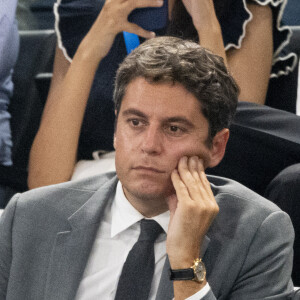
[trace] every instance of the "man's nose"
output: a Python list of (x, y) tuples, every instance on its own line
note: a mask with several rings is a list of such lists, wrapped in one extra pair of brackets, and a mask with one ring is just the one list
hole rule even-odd
[(145, 132), (145, 133), (142, 138), (143, 138), (142, 143), (142, 151), (148, 154), (159, 154), (162, 150), (162, 142), (163, 136), (162, 138), (162, 133), (159, 128), (158, 128), (155, 126), (149, 126)]

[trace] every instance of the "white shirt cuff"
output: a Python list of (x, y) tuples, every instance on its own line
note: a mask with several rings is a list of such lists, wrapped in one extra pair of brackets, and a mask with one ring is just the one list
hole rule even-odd
[[(208, 283), (208, 281), (205, 286), (199, 291), (195, 294), (185, 299), (186, 300), (201, 300), (204, 296), (208, 295), (206, 294), (210, 291), (210, 287)], [(173, 300), (176, 300), (174, 297)]]
[(209, 291), (210, 291), (210, 287), (208, 283), (206, 283), (206, 285), (199, 291), (195, 294), (185, 299), (188, 300), (198, 300), (202, 299), (205, 295), (206, 296)]

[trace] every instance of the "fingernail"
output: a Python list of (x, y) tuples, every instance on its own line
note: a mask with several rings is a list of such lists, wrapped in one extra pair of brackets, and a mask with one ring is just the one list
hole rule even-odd
[(192, 168), (196, 169), (197, 167), (198, 162), (198, 158), (195, 156), (190, 158), (191, 166)]
[(157, 0), (157, 4), (161, 6), (162, 6), (164, 2), (161, 0)]
[(196, 163), (198, 162), (198, 157), (194, 156), (190, 158), (192, 159), (191, 160)]
[(180, 161), (183, 163), (187, 163), (187, 156), (182, 156), (184, 157), (181, 157)]
[(155, 32), (150, 32), (149, 35), (149, 39), (153, 38), (157, 37), (156, 36)]

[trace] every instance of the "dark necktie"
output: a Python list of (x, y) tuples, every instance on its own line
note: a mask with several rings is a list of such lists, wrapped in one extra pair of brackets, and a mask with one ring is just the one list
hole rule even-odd
[(163, 232), (162, 228), (156, 221), (143, 219), (141, 222), (141, 232), (138, 240), (130, 251), (124, 264), (118, 285), (115, 300), (147, 300), (149, 295), (153, 276), (155, 263), (154, 250), (154, 243), (159, 234)]

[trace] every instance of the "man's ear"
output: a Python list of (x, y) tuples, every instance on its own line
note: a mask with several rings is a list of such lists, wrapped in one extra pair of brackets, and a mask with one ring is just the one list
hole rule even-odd
[(220, 131), (214, 136), (211, 147), (209, 161), (207, 167), (211, 168), (216, 166), (220, 163), (223, 158), (225, 154), (226, 147), (229, 137), (229, 129), (225, 128), (224, 129)]

